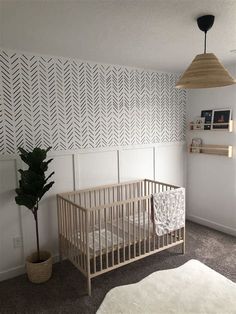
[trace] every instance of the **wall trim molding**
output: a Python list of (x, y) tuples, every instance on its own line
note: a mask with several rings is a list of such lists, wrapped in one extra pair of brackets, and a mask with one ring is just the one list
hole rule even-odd
[(228, 234), (235, 236), (236, 236), (236, 229), (227, 226), (222, 224), (217, 223), (213, 221), (203, 218), (193, 215), (187, 215), (187, 220), (189, 220), (197, 223), (211, 228), (222, 232)]
[[(158, 149), (158, 147), (163, 147), (178, 146), (182, 145), (182, 146), (186, 145), (186, 141), (177, 141), (175, 142), (168, 142), (156, 143), (140, 144), (136, 145), (116, 146), (105, 147), (95, 148), (88, 148), (72, 150), (51, 150), (48, 154), (49, 157), (57, 156), (61, 156), (77, 154), (82, 154), (103, 152), (112, 151), (122, 150), (139, 149), (152, 148), (154, 147)], [(0, 160), (12, 160), (19, 159), (20, 161), (19, 155), (20, 154), (0, 154)]]

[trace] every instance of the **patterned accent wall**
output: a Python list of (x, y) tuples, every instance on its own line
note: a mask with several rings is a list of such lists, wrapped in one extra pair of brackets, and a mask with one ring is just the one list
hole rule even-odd
[(112, 146), (183, 141), (185, 137), (185, 119), (186, 91), (175, 89), (176, 75), (143, 70), (114, 65), (99, 64), (72, 59), (16, 53), (11, 51), (0, 51), (0, 74), (1, 84), (0, 95), (1, 99), (0, 110), (0, 154), (16, 153), (19, 146), (29, 149), (35, 146), (45, 147), (51, 146), (56, 150), (107, 147)]

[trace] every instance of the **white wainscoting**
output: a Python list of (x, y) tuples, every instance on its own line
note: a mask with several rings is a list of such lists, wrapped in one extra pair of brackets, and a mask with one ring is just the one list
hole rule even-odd
[[(58, 249), (57, 242), (57, 229), (56, 194), (62, 192), (98, 185), (143, 178), (148, 178), (183, 186), (185, 186), (185, 143), (176, 143), (139, 145), (130, 147), (118, 147), (102, 149), (95, 149), (76, 151), (50, 152), (50, 157), (54, 158), (49, 171), (55, 171), (54, 179), (56, 183), (40, 203), (39, 219), (40, 239), (41, 248), (50, 250), (54, 256), (57, 256)], [(11, 155), (7, 156), (0, 156), (0, 257), (0, 281), (15, 276), (24, 272), (24, 263), (25, 257), (35, 250), (35, 234), (34, 221), (31, 212), (23, 207), (21, 208), (15, 204), (14, 197), (17, 184), (17, 169), (24, 166), (16, 155)], [(23, 243), (23, 248), (13, 248), (13, 237), (22, 237)]]
[(80, 153), (76, 155), (75, 162), (75, 167), (78, 167), (77, 172), (78, 176), (76, 181), (77, 185), (76, 184), (76, 189), (85, 188), (98, 185), (104, 185), (118, 182), (118, 173), (119, 169), (118, 164), (118, 155), (117, 150), (109, 150), (107, 151), (93, 151), (84, 153)]
[(134, 180), (137, 178), (145, 178), (154, 179), (154, 149), (156, 149), (152, 147), (148, 148), (127, 149), (123, 149), (119, 151), (120, 178), (120, 182), (125, 181)]

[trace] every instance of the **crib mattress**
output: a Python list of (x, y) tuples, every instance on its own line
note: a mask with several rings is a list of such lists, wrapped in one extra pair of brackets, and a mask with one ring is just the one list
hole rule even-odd
[[(89, 245), (90, 257), (97, 256), (114, 250), (138, 243), (151, 240), (152, 241), (154, 236), (161, 239), (164, 236), (158, 237), (155, 232), (152, 221), (150, 220), (147, 211), (145, 214), (141, 213), (140, 216), (138, 215), (121, 218), (117, 221), (116, 219), (113, 223), (107, 223), (107, 229), (102, 224), (99, 231), (99, 226), (95, 225), (94, 227), (94, 231), (90, 231), (88, 234), (89, 240)], [(80, 233), (79, 233), (70, 239), (71, 244), (77, 248), (82, 254), (86, 254), (86, 241), (85, 234), (81, 237)], [(140, 224), (138, 223), (140, 220)]]
[[(148, 218), (148, 214), (143, 215), (143, 212), (139, 217), (138, 215), (122, 218), (111, 223), (107, 223), (107, 228), (101, 227), (99, 232), (99, 226), (95, 226), (95, 230), (88, 233), (89, 239), (89, 247), (91, 256), (95, 255), (99, 255), (101, 251), (104, 252), (108, 251), (109, 252), (113, 249), (120, 247), (131, 245), (140, 241), (142, 241), (153, 235), (153, 227), (152, 223)], [(85, 238), (84, 240), (83, 234), (82, 238), (79, 232), (76, 240), (76, 236), (72, 238), (73, 245), (76, 245), (80, 251), (86, 252)], [(149, 226), (149, 233), (148, 230), (148, 224)], [(140, 226), (138, 223), (140, 220)]]

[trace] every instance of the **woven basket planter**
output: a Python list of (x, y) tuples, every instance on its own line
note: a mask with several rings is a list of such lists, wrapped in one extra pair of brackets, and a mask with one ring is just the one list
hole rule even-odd
[(40, 253), (40, 257), (42, 261), (43, 262), (38, 263), (36, 262), (37, 258), (37, 253), (34, 253), (27, 258), (26, 263), (27, 274), (30, 281), (34, 283), (43, 283), (49, 280), (51, 276), (52, 272), (52, 257), (50, 253), (46, 251), (41, 251)]

